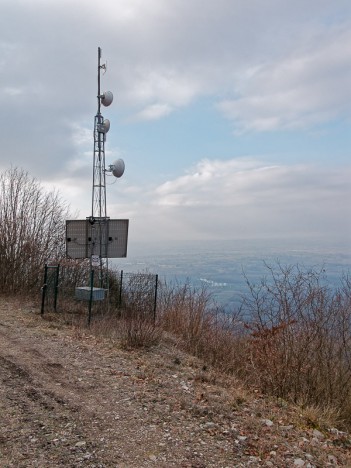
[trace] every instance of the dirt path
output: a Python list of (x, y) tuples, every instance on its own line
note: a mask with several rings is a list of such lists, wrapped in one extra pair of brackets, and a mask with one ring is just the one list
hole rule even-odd
[(48, 317), (43, 320), (33, 306), (0, 298), (0, 467), (187, 467), (294, 466), (299, 459), (307, 466), (351, 466), (351, 462), (347, 457), (348, 439), (341, 432), (326, 436), (309, 430), (298, 430), (291, 422), (292, 415), (286, 410), (271, 407), (261, 398), (245, 400), (242, 393), (229, 388), (202, 369), (201, 363), (170, 346), (163, 345), (151, 352), (125, 352), (106, 342), (99, 342), (94, 338)]

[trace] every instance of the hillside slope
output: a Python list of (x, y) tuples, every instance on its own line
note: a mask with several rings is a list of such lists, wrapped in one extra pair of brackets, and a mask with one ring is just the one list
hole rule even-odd
[(349, 435), (335, 429), (322, 431), (307, 426), (305, 417), (283, 402), (279, 404), (256, 393), (249, 394), (233, 379), (211, 372), (198, 360), (179, 351), (171, 340), (150, 351), (124, 351), (112, 343), (94, 338), (86, 331), (67, 325), (57, 316), (49, 315), (41, 319), (36, 306), (13, 299), (0, 297), (0, 467), (177, 467), (181, 468), (267, 466), (281, 467), (298, 466), (320, 467), (329, 466), (351, 466)]

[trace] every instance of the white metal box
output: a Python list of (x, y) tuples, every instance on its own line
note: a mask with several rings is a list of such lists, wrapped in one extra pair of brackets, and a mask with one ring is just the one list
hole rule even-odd
[(75, 298), (79, 300), (82, 300), (89, 301), (91, 296), (91, 292), (92, 292), (92, 301), (100, 301), (104, 300), (105, 296), (105, 289), (101, 288), (98, 288), (94, 287), (91, 291), (91, 287), (87, 286), (88, 287), (76, 287), (75, 290)]

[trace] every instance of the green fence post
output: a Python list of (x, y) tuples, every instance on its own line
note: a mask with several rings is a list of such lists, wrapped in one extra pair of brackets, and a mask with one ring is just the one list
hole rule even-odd
[(156, 321), (156, 313), (157, 303), (158, 285), (158, 274), (156, 274), (155, 281), (155, 287), (154, 304), (154, 308), (153, 312), (154, 324)]
[(88, 325), (90, 325), (91, 321), (91, 313), (93, 297), (93, 293), (94, 277), (94, 271), (92, 268), (90, 278), (90, 294), (88, 310)]
[(121, 308), (122, 304), (122, 292), (123, 276), (123, 270), (121, 270), (120, 278), (119, 295), (119, 308)]
[(45, 300), (47, 284), (47, 273), (48, 269), (47, 264), (45, 264), (44, 271), (44, 283), (42, 287), (42, 294), (41, 311), (41, 315), (44, 315)]
[(54, 288), (54, 311), (57, 312), (57, 298), (58, 294), (59, 276), (59, 272), (60, 268), (59, 263), (56, 268), (56, 274)]

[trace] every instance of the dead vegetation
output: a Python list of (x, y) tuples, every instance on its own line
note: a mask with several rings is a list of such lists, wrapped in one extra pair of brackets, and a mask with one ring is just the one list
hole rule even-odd
[(35, 178), (31, 177), (26, 171), (18, 168), (12, 168), (0, 174), (0, 293), (5, 294), (19, 294), (37, 291), (41, 285), (42, 277), (42, 270), (45, 263), (50, 260), (57, 260), (64, 257), (64, 238), (65, 220), (68, 214), (68, 208), (56, 191), (46, 191)]
[[(178, 347), (202, 359), (207, 367), (234, 376), (251, 388), (256, 388), (260, 392), (297, 404), (305, 411), (312, 407), (314, 413), (320, 412), (320, 427), (324, 426), (323, 419), (333, 420), (335, 424), (344, 429), (351, 429), (351, 283), (348, 277), (343, 277), (339, 289), (333, 290), (328, 287), (322, 273), (315, 270), (302, 270), (297, 266), (285, 267), (278, 264), (274, 267), (267, 266), (267, 276), (257, 285), (248, 284), (249, 293), (244, 296), (241, 309), (232, 314), (214, 306), (206, 289), (196, 290), (187, 283), (183, 285), (161, 285), (156, 318), (152, 315), (143, 313), (142, 308), (110, 309), (109, 314), (97, 314), (91, 326), (90, 332), (107, 337), (125, 348), (147, 348), (157, 345), (165, 335), (172, 336)], [(133, 294), (133, 302), (137, 296), (137, 289)]]
[(350, 439), (347, 433), (335, 428), (332, 416), (327, 410), (322, 414), (319, 408), (291, 406), (285, 399), (267, 397), (254, 387), (249, 388), (231, 373), (223, 373), (203, 360), (182, 350), (183, 339), (162, 330), (162, 338), (151, 348), (126, 348), (122, 345), (119, 319), (115, 317), (111, 323), (106, 316), (96, 314), (89, 329), (85, 321), (73, 323), (74, 314), (50, 313), (41, 317), (37, 306), (14, 298), (0, 299), (0, 465), (6, 467), (58, 467), (65, 466), (142, 468), (147, 467), (205, 468), (260, 466), (286, 467), (293, 466), (350, 466)]

